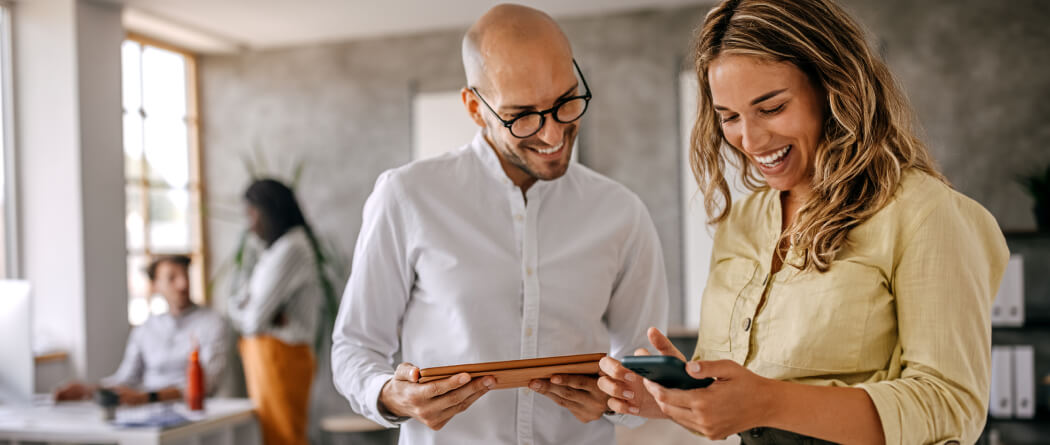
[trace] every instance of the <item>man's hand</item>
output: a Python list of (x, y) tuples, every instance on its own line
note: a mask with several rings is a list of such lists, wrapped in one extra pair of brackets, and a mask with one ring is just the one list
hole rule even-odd
[(54, 392), (55, 401), (67, 401), (82, 400), (90, 398), (95, 391), (95, 387), (78, 382), (75, 381), (61, 387)]
[(548, 379), (537, 379), (532, 381), (529, 386), (532, 390), (549, 398), (559, 405), (568, 409), (580, 422), (587, 423), (599, 419), (606, 410), (609, 396), (598, 388), (596, 377), (581, 375), (555, 375)]
[(465, 410), (497, 384), (495, 377), (487, 376), (472, 380), (468, 373), (457, 374), (448, 378), (426, 383), (419, 383), (419, 369), (409, 363), (402, 363), (398, 367), (393, 378), (384, 385), (380, 393), (379, 400), (379, 407), (397, 416), (414, 418), (433, 430), (440, 430), (457, 414)]

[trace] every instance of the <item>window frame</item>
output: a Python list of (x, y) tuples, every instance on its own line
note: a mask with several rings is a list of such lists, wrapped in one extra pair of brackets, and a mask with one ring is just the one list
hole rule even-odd
[[(183, 48), (138, 33), (127, 32), (124, 40), (140, 44), (140, 55), (148, 46), (176, 53), (184, 57), (186, 65), (186, 114), (184, 120), (186, 125), (189, 156), (189, 169), (186, 189), (189, 194), (189, 206), (195, 207), (195, 216), (190, 218), (192, 243), (196, 248), (186, 252), (163, 252), (163, 254), (184, 254), (192, 259), (191, 268), (197, 270), (197, 282), (191, 283), (191, 295), (200, 298), (200, 304), (209, 305), (211, 301), (209, 282), (208, 253), (208, 240), (205, 221), (206, 207), (206, 187), (204, 179), (202, 149), (200, 138), (199, 83), (198, 55)], [(178, 190), (170, 187), (158, 187), (150, 182), (146, 167), (147, 162), (144, 150), (142, 158), (143, 174), (138, 178), (125, 177), (125, 194), (128, 188), (135, 187), (142, 193), (143, 237), (143, 245), (141, 249), (126, 248), (128, 261), (134, 256), (144, 256), (148, 262), (157, 253), (152, 250), (150, 239), (151, 218), (150, 213), (150, 190)], [(131, 111), (123, 110), (122, 114)]]

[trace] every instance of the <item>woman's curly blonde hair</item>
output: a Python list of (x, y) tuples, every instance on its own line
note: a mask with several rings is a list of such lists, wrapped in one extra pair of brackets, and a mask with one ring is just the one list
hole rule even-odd
[(742, 181), (750, 190), (759, 190), (767, 187), (755, 168), (741, 151), (729, 147), (722, 132), (719, 117), (713, 107), (707, 69), (718, 56), (725, 54), (754, 56), (768, 61), (792, 63), (825, 91), (827, 115), (815, 154), (811, 196), (801, 205), (796, 221), (783, 233), (781, 241), (788, 240), (803, 255), (802, 270), (826, 271), (847, 242), (848, 232), (865, 221), (891, 201), (905, 169), (917, 169), (947, 182), (937, 170), (931, 157), (913, 129), (913, 111), (888, 69), (867, 44), (861, 28), (848, 14), (830, 0), (726, 0), (709, 12), (695, 39), (695, 67), (699, 82), (698, 115), (691, 136), (690, 164), (704, 198), (710, 225), (724, 220), (733, 204), (724, 172), (728, 156), (733, 155), (734, 164), (742, 167)]

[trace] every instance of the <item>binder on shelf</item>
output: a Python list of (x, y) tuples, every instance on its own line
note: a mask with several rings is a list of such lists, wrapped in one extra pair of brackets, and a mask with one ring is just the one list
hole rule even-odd
[(989, 415), (996, 418), (1011, 418), (1014, 410), (1013, 391), (1013, 381), (1014, 375), (1012, 367), (1013, 357), (1013, 348), (1009, 346), (993, 346), (991, 352), (991, 382), (989, 408)]
[(992, 325), (1000, 327), (1014, 327), (1023, 326), (1025, 317), (1024, 310), (1024, 296), (1023, 257), (1018, 254), (1012, 254), (1007, 265), (1000, 287), (992, 307)]
[(1017, 418), (1029, 419), (1035, 417), (1035, 386), (1036, 388), (1034, 365), (1034, 347), (1031, 345), (1020, 345), (1013, 348), (1014, 387), (1014, 396), (1015, 408), (1014, 413)]

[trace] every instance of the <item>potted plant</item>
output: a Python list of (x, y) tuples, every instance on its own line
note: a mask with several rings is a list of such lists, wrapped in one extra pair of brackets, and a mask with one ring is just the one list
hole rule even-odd
[(1035, 216), (1038, 231), (1043, 232), (1050, 232), (1050, 164), (1043, 170), (1038, 171), (1026, 176), (1022, 176), (1018, 178), (1018, 182), (1022, 185), (1034, 201), (1033, 211)]

